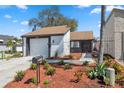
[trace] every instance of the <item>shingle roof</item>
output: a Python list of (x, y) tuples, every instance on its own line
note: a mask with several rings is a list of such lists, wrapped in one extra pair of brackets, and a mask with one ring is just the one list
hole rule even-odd
[(92, 40), (93, 38), (93, 32), (92, 31), (89, 31), (85, 32), (71, 32), (71, 37), (70, 35), (71, 39), (72, 40)]
[(30, 36), (28, 37), (32, 36), (30, 37), (34, 36), (32, 37), (37, 36), (44, 36), (57, 35), (64, 34), (68, 31), (69, 31), (70, 28), (65, 25), (63, 26), (59, 26), (45, 27), (44, 28), (31, 32), (30, 32), (22, 36), (28, 36), (26, 37)]

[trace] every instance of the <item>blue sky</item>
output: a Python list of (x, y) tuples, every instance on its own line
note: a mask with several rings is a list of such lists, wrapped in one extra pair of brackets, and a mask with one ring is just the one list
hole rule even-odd
[[(28, 26), (28, 20), (32, 18), (37, 17), (37, 15), (39, 11), (47, 8), (52, 6), (46, 5), (36, 5), (30, 6), (32, 5), (25, 6), (27, 5), (10, 6), (2, 6), (1, 4), (0, 9), (0, 34), (9, 35), (13, 35), (19, 37), (24, 34), (31, 31), (31, 27)], [(100, 6), (81, 5), (77, 6), (65, 5), (66, 6), (59, 5), (60, 11), (61, 13), (67, 17), (74, 18), (78, 21), (78, 26), (77, 31), (87, 31), (92, 30), (94, 34), (94, 37), (98, 37), (99, 36), (100, 18)], [(124, 6), (115, 6), (111, 5), (113, 6), (107, 6), (106, 12), (106, 16), (108, 16), (113, 8), (115, 8), (124, 9)]]

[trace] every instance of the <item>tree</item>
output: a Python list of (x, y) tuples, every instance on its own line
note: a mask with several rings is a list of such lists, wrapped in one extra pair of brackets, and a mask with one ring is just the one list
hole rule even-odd
[(62, 13), (61, 15), (59, 8), (57, 6), (53, 6), (53, 7), (46, 9), (43, 10), (38, 13), (38, 17), (37, 18), (33, 18), (29, 20), (29, 26), (33, 26), (33, 27), (32, 31), (37, 30), (35, 29), (45, 27), (52, 26), (66, 25), (72, 28), (69, 30), (74, 31), (75, 31), (77, 27), (77, 21), (74, 19), (69, 18), (65, 17)]
[(14, 47), (14, 42), (11, 40), (10, 39), (7, 43), (7, 47), (9, 47), (12, 51), (13, 45)]
[(103, 34), (105, 27), (105, 12), (106, 8), (105, 5), (102, 5), (101, 8), (101, 21), (100, 34), (100, 46), (99, 55), (99, 59), (98, 60), (99, 64), (102, 64), (103, 62), (103, 57), (104, 49), (103, 42), (104, 44), (103, 39)]

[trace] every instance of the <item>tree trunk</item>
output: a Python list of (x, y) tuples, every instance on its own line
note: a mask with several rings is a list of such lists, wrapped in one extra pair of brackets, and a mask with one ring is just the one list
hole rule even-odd
[(103, 58), (104, 48), (103, 35), (105, 24), (105, 12), (106, 8), (105, 5), (102, 5), (101, 8), (101, 22), (100, 35), (100, 41), (99, 52), (99, 56), (98, 63), (101, 64), (103, 63)]

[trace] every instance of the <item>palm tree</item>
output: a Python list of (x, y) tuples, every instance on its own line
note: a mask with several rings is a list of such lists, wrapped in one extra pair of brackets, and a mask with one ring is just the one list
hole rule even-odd
[(103, 40), (103, 34), (105, 26), (105, 12), (106, 8), (105, 5), (102, 5), (101, 8), (101, 22), (100, 35), (100, 46), (99, 50), (100, 48), (99, 53), (98, 63), (101, 64), (103, 63), (103, 55), (104, 51)]

